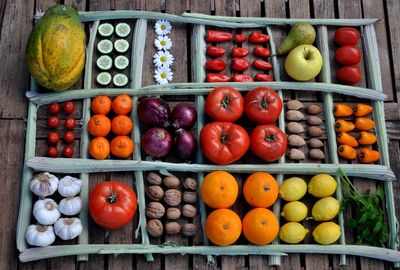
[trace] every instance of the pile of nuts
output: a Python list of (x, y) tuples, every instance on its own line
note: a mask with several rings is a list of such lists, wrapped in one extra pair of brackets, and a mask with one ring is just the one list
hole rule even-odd
[[(191, 178), (184, 179), (181, 185), (181, 181), (176, 176), (167, 176), (162, 179), (160, 175), (153, 173), (148, 174), (146, 179), (147, 181), (146, 195), (150, 202), (146, 205), (146, 215), (149, 219), (147, 226), (148, 234), (154, 237), (159, 237), (163, 235), (164, 231), (171, 236), (181, 232), (186, 236), (194, 236), (197, 229), (196, 225), (189, 221), (196, 216), (197, 212), (195, 205), (197, 201), (197, 183), (195, 179)], [(185, 222), (182, 226), (180, 220), (181, 216), (185, 217), (187, 222)], [(182, 194), (181, 187), (182, 186), (184, 190)]]

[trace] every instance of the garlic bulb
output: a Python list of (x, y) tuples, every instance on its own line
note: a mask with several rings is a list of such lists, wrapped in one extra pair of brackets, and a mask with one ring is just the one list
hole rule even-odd
[(74, 177), (68, 176), (64, 176), (66, 177), (61, 178), (59, 183), (58, 190), (59, 194), (64, 197), (71, 197), (75, 196), (80, 192), (82, 185), (82, 180), (79, 179)]
[(56, 202), (52, 199), (46, 198), (48, 199), (39, 200), (35, 202), (33, 210), (33, 214), (36, 219), (40, 224), (47, 225), (51, 225), (55, 223), (60, 217), (61, 215), (58, 209), (58, 206)]
[(79, 218), (60, 218), (54, 225), (55, 234), (64, 240), (69, 240), (73, 239), (82, 233), (82, 226), (81, 222)]
[(57, 177), (47, 172), (43, 172), (45, 173), (40, 173), (33, 176), (30, 182), (30, 190), (36, 195), (42, 197), (44, 197), (52, 195), (57, 189), (59, 181)]
[(29, 225), (26, 232), (25, 237), (28, 243), (29, 244), (35, 246), (45, 247), (52, 244), (55, 240), (55, 236), (54, 231), (52, 226), (34, 225)]
[(73, 197), (69, 198), (65, 198), (61, 200), (59, 204), (58, 209), (61, 213), (66, 215), (69, 216), (75, 215), (79, 213), (81, 209), (82, 205), (81, 198), (79, 197)]

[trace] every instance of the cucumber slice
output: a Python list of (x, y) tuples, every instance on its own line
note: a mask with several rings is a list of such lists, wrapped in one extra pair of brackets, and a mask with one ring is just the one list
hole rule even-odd
[(126, 56), (120, 55), (118, 56), (114, 59), (114, 65), (117, 69), (122, 70), (126, 69), (129, 65), (129, 60)]
[(113, 80), (113, 84), (118, 87), (122, 87), (127, 85), (128, 83), (128, 77), (126, 75), (119, 73), (115, 75), (114, 74)]
[(112, 24), (108, 23), (104, 23), (98, 26), (98, 32), (101, 36), (105, 37), (109, 37), (113, 34), (114, 30), (114, 28)]
[(129, 42), (124, 39), (117, 39), (114, 43), (114, 48), (117, 52), (122, 53), (124, 53), (128, 51), (129, 47)]
[(103, 55), (98, 58), (96, 62), (97, 67), (102, 70), (106, 70), (106, 71), (111, 69), (112, 67), (113, 62), (111, 57), (107, 55)]
[(113, 48), (113, 44), (110, 40), (104, 39), (105, 40), (101, 40), (97, 45), (97, 48), (100, 53), (104, 54), (108, 54), (112, 52)]
[(126, 23), (118, 23), (115, 28), (116, 33), (119, 37), (123, 38), (128, 36), (130, 34), (131, 30), (130, 26)]
[(112, 79), (111, 75), (109, 74), (111, 73), (106, 72), (102, 72), (97, 75), (96, 80), (98, 84), (106, 86), (109, 85)]

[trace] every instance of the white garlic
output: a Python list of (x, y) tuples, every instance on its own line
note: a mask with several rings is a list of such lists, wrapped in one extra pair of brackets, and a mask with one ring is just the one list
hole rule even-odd
[(59, 181), (57, 177), (47, 172), (43, 172), (45, 173), (40, 173), (33, 176), (30, 182), (30, 190), (36, 195), (42, 197), (44, 197), (52, 195), (57, 189)]
[(71, 197), (75, 196), (80, 192), (82, 185), (82, 180), (74, 177), (68, 176), (64, 176), (66, 177), (61, 178), (59, 183), (58, 190), (59, 194), (64, 197)]
[(40, 224), (45, 225), (51, 225), (55, 223), (60, 217), (61, 215), (58, 209), (58, 206), (56, 202), (52, 199), (46, 198), (48, 199), (39, 200), (35, 202), (33, 209), (33, 214), (36, 219)]
[(54, 231), (52, 226), (36, 225), (29, 225), (26, 231), (25, 236), (26, 239), (29, 245), (44, 247), (51, 245), (55, 240), (55, 236)]
[(81, 209), (82, 205), (81, 198), (79, 197), (72, 197), (70, 198), (65, 198), (61, 200), (59, 204), (58, 209), (62, 214), (69, 216), (75, 215), (79, 213)]
[(79, 218), (60, 218), (54, 225), (55, 234), (64, 240), (69, 240), (73, 239), (82, 233), (82, 226), (81, 222)]

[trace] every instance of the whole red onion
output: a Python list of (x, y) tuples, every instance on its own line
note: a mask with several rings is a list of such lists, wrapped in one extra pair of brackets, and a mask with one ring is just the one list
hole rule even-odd
[(170, 151), (173, 141), (172, 137), (168, 131), (162, 128), (152, 128), (148, 130), (143, 136), (141, 142), (142, 147), (144, 151), (147, 155), (159, 158), (166, 156)]
[(172, 111), (171, 119), (172, 125), (173, 127), (177, 129), (179, 128), (190, 129), (195, 125), (197, 118), (197, 113), (193, 105), (192, 105), (188, 103), (181, 103), (177, 105), (176, 105)]
[(160, 98), (154, 97), (149, 97), (142, 100), (139, 104), (137, 109), (138, 117), (142, 124), (151, 126), (156, 127), (168, 127), (170, 123), (169, 122), (171, 112), (169, 106), (167, 102)]
[(175, 134), (174, 147), (175, 147), (176, 153), (180, 158), (185, 159), (189, 158), (195, 154), (196, 148), (196, 141), (192, 133), (188, 131), (181, 128), (177, 130), (176, 130)]

